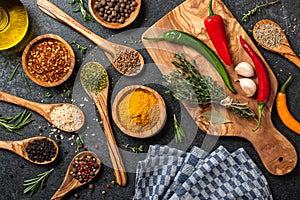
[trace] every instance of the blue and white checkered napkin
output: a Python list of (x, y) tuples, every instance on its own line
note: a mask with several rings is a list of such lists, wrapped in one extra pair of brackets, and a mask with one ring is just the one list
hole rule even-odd
[(146, 159), (138, 163), (137, 170), (134, 200), (141, 199), (150, 200), (162, 199), (166, 200), (173, 199), (249, 199), (260, 199), (262, 200), (273, 199), (267, 181), (262, 173), (245, 151), (241, 148), (231, 154), (222, 146), (218, 148), (210, 154), (197, 147), (193, 147), (190, 152), (185, 152), (166, 146), (150, 146)]

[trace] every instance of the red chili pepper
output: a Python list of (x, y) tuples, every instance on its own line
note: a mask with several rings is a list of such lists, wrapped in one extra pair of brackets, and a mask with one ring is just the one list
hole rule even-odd
[(258, 94), (257, 98), (258, 108), (258, 122), (257, 127), (252, 131), (255, 131), (260, 127), (262, 115), (262, 111), (269, 98), (271, 90), (270, 83), (270, 81), (267, 70), (265, 65), (261, 59), (246, 42), (242, 37), (241, 35), (240, 38), (240, 42), (245, 51), (246, 51), (251, 58), (254, 64), (256, 71), (256, 72), (258, 79)]
[(219, 15), (214, 14), (212, 8), (212, 0), (210, 0), (209, 11), (209, 16), (205, 18), (204, 23), (207, 32), (213, 44), (221, 59), (228, 65), (232, 65), (232, 61), (230, 55), (226, 34), (224, 23), (222, 17)]

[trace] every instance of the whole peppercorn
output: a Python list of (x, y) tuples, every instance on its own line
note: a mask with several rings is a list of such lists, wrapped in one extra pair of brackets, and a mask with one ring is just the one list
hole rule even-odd
[(50, 161), (55, 155), (57, 150), (53, 142), (45, 138), (41, 139), (38, 139), (34, 140), (27, 145), (26, 147), (26, 151), (28, 155), (29, 159), (30, 159), (33, 161), (42, 162), (46, 161)]

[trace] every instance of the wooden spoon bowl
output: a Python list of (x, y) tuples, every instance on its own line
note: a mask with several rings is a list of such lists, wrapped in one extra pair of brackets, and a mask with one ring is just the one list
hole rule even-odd
[[(283, 29), (276, 23), (274, 21), (266, 19), (262, 20), (261, 20), (256, 23), (253, 29), (253, 35), (254, 39), (258, 42), (259, 45), (268, 50), (279, 54), (286, 58), (292, 62), (298, 67), (300, 68), (300, 60), (298, 56), (295, 53), (290, 45), (286, 36)], [(280, 45), (276, 46), (273, 47), (265, 44), (259, 39), (258, 31), (259, 29), (262, 25), (271, 25), (279, 29), (282, 37)]]
[(141, 5), (141, 0), (135, 0), (137, 4), (134, 11), (130, 14), (129, 18), (126, 19), (124, 23), (110, 22), (105, 21), (99, 14), (99, 12), (95, 9), (95, 5), (98, 0), (89, 0), (89, 10), (92, 15), (97, 22), (106, 27), (112, 29), (120, 29), (125, 27), (132, 23), (137, 17), (140, 11)]
[[(75, 132), (79, 130), (84, 124), (85, 120), (84, 114), (81, 110), (80, 108), (75, 105), (67, 103), (45, 104), (30, 101), (10, 94), (0, 90), (0, 101), (2, 101), (10, 103), (21, 106), (34, 111), (41, 115), (52, 124), (56, 127), (63, 131), (68, 132)], [(69, 109), (69, 112), (61, 113), (61, 116), (59, 116), (59, 110), (63, 110), (68, 111)], [(52, 115), (54, 111), (58, 113), (56, 115)], [(66, 114), (70, 118), (65, 119)]]
[[(43, 165), (51, 163), (56, 160), (59, 150), (59, 148), (56, 142), (52, 139), (47, 137), (37, 136), (38, 137), (34, 137), (18, 141), (0, 141), (0, 148), (13, 152), (27, 160), (35, 164)], [(51, 159), (52, 160), (42, 162), (34, 161), (30, 159), (27, 152), (26, 151), (26, 147), (27, 147), (29, 143), (33, 142), (35, 140), (43, 140), (41, 139), (46, 139), (52, 142), (54, 145), (56, 149), (56, 153), (55, 154)]]
[(69, 192), (90, 182), (93, 179), (89, 179), (88, 181), (82, 183), (71, 175), (71, 172), (73, 168), (73, 165), (72, 165), (75, 161), (76, 158), (79, 158), (83, 156), (91, 156), (95, 158), (96, 158), (96, 163), (97, 163), (99, 167), (94, 171), (94, 177), (93, 177), (94, 179), (99, 172), (101, 167), (101, 162), (97, 155), (94, 153), (90, 151), (83, 151), (75, 156), (70, 163), (67, 170), (64, 178), (60, 186), (56, 192), (52, 197), (51, 200), (58, 200), (63, 198), (63, 196)]
[[(52, 87), (57, 86), (65, 82), (71, 75), (73, 71), (75, 64), (75, 56), (74, 52), (72, 48), (64, 39), (57, 35), (53, 34), (45, 34), (37, 37), (30, 41), (25, 48), (22, 55), (22, 65), (25, 72), (28, 77), (35, 83), (41, 86), (46, 87)], [(29, 71), (29, 67), (30, 67), (28, 62), (29, 60), (29, 56), (32, 50), (36, 45), (41, 43), (45, 41), (56, 41), (62, 44), (63, 47), (67, 50), (69, 59), (69, 68), (67, 73), (57, 81), (49, 82), (51, 81), (43, 81), (39, 78), (38, 78), (33, 74)]]
[[(165, 123), (166, 119), (166, 107), (163, 99), (159, 93), (158, 93), (154, 90), (148, 87), (140, 85), (132, 85), (124, 88), (119, 92), (115, 98), (112, 108), (112, 116), (114, 121), (121, 131), (125, 134), (132, 137), (141, 138), (147, 138), (153, 136), (159, 132), (163, 127)], [(126, 124), (122, 123), (121, 119), (120, 118), (120, 114), (121, 114), (118, 107), (123, 99), (128, 95), (129, 95), (137, 89), (141, 89), (146, 91), (154, 95), (158, 102), (157, 104), (159, 112), (159, 118), (155, 119), (155, 123), (150, 121), (149, 126), (145, 126), (145, 127), (140, 126), (138, 130), (136, 131), (127, 128)]]

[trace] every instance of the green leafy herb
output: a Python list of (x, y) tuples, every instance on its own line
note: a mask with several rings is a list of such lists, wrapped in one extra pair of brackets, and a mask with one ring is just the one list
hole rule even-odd
[(48, 92), (43, 96), (47, 98), (53, 97), (51, 96), (53, 95), (49, 92)]
[(0, 126), (7, 130), (7, 131), (11, 132), (21, 135), (23, 135), (17, 131), (21, 129), (21, 128), (30, 123), (34, 120), (31, 119), (31, 112), (30, 114), (27, 110), (23, 110), (25, 111), (21, 112), (14, 116), (8, 117), (6, 117), (0, 116)]
[(24, 75), (23, 73), (22, 75), (23, 79), (26, 85), (27, 90), (29, 91), (27, 92), (31, 92), (31, 88), (27, 79)]
[(182, 54), (175, 54), (174, 57), (178, 59), (180, 62), (174, 61), (171, 63), (178, 68), (168, 75), (164, 76), (165, 81), (163, 83), (164, 86), (169, 89), (165, 92), (169, 93), (173, 92), (173, 96), (177, 99), (195, 105), (206, 105), (214, 103), (229, 109), (235, 114), (238, 114), (246, 118), (252, 118), (256, 115), (248, 106), (247, 108), (247, 103), (241, 103), (237, 101), (226, 95), (222, 87), (213, 81), (212, 78), (213, 77), (201, 75), (198, 70), (194, 61), (190, 62), (186, 60)]
[(257, 5), (246, 13), (244, 13), (242, 18), (242, 22), (246, 22), (250, 16), (254, 14), (260, 9), (264, 7), (268, 7), (269, 6), (280, 2), (280, 0), (275, 0), (275, 1), (267, 3), (261, 4), (262, 5)]
[(175, 138), (176, 142), (182, 142), (183, 139), (186, 135), (186, 133), (185, 133), (180, 125), (180, 124), (177, 119), (174, 113), (174, 128)]
[(78, 49), (79, 49), (82, 54), (84, 54), (86, 51), (87, 49), (88, 48), (81, 45), (77, 42), (73, 40), (71, 43), (72, 45), (76, 45)]
[(65, 93), (68, 98), (70, 98), (72, 93), (72, 91), (70, 87), (66, 84), (65, 85)]
[(75, 10), (72, 11), (76, 13), (79, 12), (80, 12), (82, 16), (83, 20), (83, 21), (87, 22), (88, 21), (93, 21), (93, 19), (89, 11), (88, 10), (87, 8), (86, 10), (85, 1), (83, 0), (73, 0), (69, 3), (72, 5), (76, 4), (77, 2), (78, 4), (78, 6), (79, 8)]
[(18, 69), (20, 65), (20, 63), (18, 63), (15, 67), (11, 74), (9, 78), (9, 82), (10, 81), (14, 78), (15, 74)]
[(129, 36), (128, 39), (131, 43), (134, 43), (134, 39), (133, 36)]
[(24, 191), (24, 195), (25, 194), (30, 192), (30, 196), (33, 196), (39, 189), (43, 189), (45, 185), (45, 183), (48, 179), (49, 176), (54, 169), (53, 167), (52, 169), (43, 173), (37, 175), (37, 177), (32, 179), (26, 180), (24, 180), (24, 182), (23, 186), (25, 187)]
[(83, 140), (79, 134), (75, 141), (77, 145), (78, 148), (80, 148), (84, 146), (84, 144)]
[(143, 145), (137, 146), (135, 146), (128, 144), (124, 145), (123, 145), (126, 150), (129, 150), (135, 153), (141, 153), (145, 150), (143, 150)]

